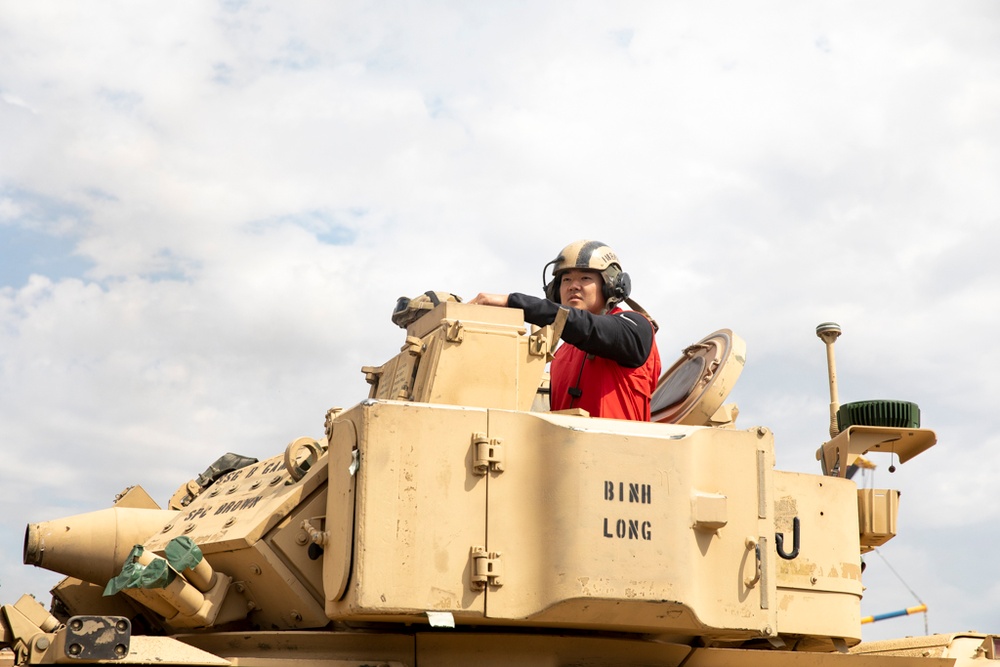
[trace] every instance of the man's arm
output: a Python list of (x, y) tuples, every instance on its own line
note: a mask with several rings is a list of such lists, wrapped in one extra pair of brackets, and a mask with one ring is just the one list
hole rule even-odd
[[(626, 367), (635, 368), (643, 365), (650, 354), (654, 334), (651, 322), (640, 314), (629, 310), (611, 315), (595, 315), (582, 309), (570, 308), (561, 338), (565, 341), (590, 354), (610, 359)], [(552, 324), (561, 306), (551, 301), (518, 293), (511, 293), (507, 299), (506, 306), (523, 309), (527, 322), (541, 326)]]

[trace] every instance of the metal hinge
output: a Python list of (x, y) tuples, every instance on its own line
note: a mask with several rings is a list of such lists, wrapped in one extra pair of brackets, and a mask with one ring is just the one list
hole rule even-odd
[(501, 472), (504, 470), (502, 439), (497, 438), (489, 439), (485, 433), (475, 431), (472, 435), (473, 457), (473, 473), (479, 475), (486, 475), (488, 471)]
[(487, 552), (484, 547), (473, 546), (470, 554), (471, 562), (471, 586), (473, 590), (484, 590), (488, 585), (498, 587), (502, 585), (501, 577), (503, 573), (501, 556), (500, 552)]

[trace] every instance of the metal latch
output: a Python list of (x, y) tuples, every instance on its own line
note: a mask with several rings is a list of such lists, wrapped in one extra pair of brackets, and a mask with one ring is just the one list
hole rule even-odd
[(484, 547), (471, 547), (471, 586), (473, 590), (484, 590), (488, 585), (498, 587), (502, 585), (502, 561), (500, 552), (487, 552)]
[(485, 433), (475, 431), (472, 435), (473, 457), (473, 473), (479, 475), (486, 475), (488, 471), (500, 472), (504, 470), (502, 439), (497, 438), (489, 439)]

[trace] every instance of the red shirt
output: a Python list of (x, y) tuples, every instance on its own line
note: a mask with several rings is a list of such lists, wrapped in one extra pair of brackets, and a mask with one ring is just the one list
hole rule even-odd
[[(661, 362), (654, 338), (650, 352), (645, 362), (637, 368), (629, 368), (609, 359), (592, 355), (589, 359), (587, 353), (564, 341), (555, 354), (550, 370), (550, 404), (553, 411), (574, 408), (583, 408), (593, 417), (598, 417), (650, 421), (650, 400), (661, 371)], [(573, 397), (568, 391), (577, 387), (581, 392), (579, 397)], [(616, 307), (610, 314), (622, 311)]]

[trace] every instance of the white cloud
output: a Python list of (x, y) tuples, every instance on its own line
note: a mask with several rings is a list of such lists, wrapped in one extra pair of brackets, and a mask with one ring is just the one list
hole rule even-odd
[[(816, 471), (813, 453), (826, 432), (826, 378), (816, 323), (836, 319), (845, 329), (838, 347), (843, 400), (889, 397), (917, 400), (942, 442), (883, 483), (905, 487), (910, 522), (943, 527), (954, 514), (989, 554), (989, 519), (979, 508), (994, 501), (986, 473), (1000, 462), (984, 408), (1000, 399), (989, 333), (997, 328), (998, 160), (998, 18), (990, 3), (755, 3), (600, 3), (371, 5), (367, 3), (174, 3), (167, 9), (132, 3), (4, 3), (0, 18), (5, 47), (0, 64), (0, 222), (74, 240), (76, 255), (91, 262), (73, 276), (33, 275), (0, 289), (0, 438), (15, 445), (0, 479), (8, 511), (0, 529), (16, 543), (25, 523), (102, 507), (126, 484), (143, 482), (160, 501), (228, 449), (267, 457), (297, 435), (317, 434), (328, 406), (353, 404), (368, 392), (359, 368), (386, 360), (401, 344), (388, 316), (396, 297), (438, 288), (470, 297), (480, 290), (541, 291), (541, 266), (571, 239), (600, 238), (615, 247), (633, 278), (636, 298), (658, 319), (665, 366), (685, 347), (718, 327), (730, 326), (748, 341), (748, 366), (735, 393), (743, 425), (762, 423), (775, 429), (781, 467)], [(882, 553), (923, 554), (911, 573), (922, 591), (951, 603), (989, 564), (973, 559), (940, 591), (934, 574), (949, 558), (944, 544), (919, 545), (901, 534)], [(1000, 602), (935, 608), (933, 632), (987, 625)], [(36, 577), (0, 551), (4, 598)], [(866, 638), (894, 634), (869, 625)]]

